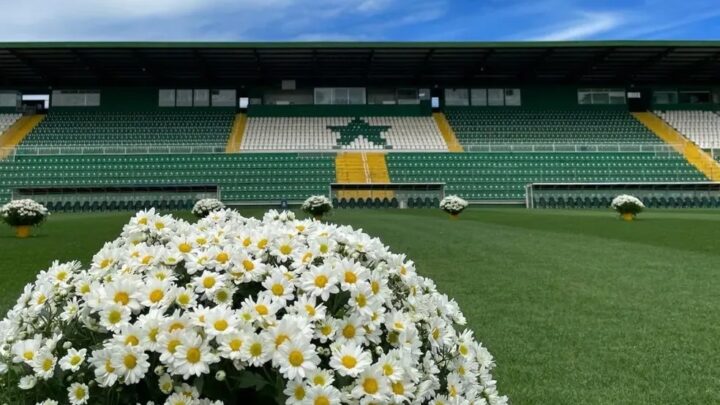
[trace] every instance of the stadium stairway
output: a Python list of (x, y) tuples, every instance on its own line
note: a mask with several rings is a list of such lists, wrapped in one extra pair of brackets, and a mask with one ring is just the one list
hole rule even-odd
[(247, 115), (243, 113), (239, 113), (235, 115), (235, 116), (232, 128), (227, 144), (226, 149), (226, 153), (235, 153), (240, 152), (240, 148), (243, 136), (247, 122)]
[(463, 152), (464, 150), (457, 138), (444, 113), (440, 112), (433, 113), (433, 117), (444, 140), (450, 152)]
[(716, 161), (699, 147), (652, 112), (636, 112), (632, 115), (661, 139), (670, 145), (686, 158), (686, 160), (701, 172), (709, 179), (713, 181), (720, 181), (720, 164)]
[[(386, 155), (383, 153), (365, 153), (365, 159), (367, 166), (370, 179), (370, 183), (391, 183), (388, 167), (387, 168)], [(393, 191), (379, 191), (372, 193), (372, 198), (376, 198), (385, 199), (383, 198), (391, 199), (395, 196)]]
[[(363, 152), (345, 152), (337, 154), (335, 162), (336, 174), (336, 182), (344, 184), (355, 183), (370, 183), (369, 172)], [(364, 198), (369, 197), (368, 193), (361, 191), (357, 191), (339, 190), (337, 197), (346, 199), (355, 198)]]
[(21, 117), (0, 136), (0, 159), (7, 157), (16, 146), (22, 142), (25, 138), (46, 116), (41, 114), (35, 114), (37, 115), (23, 116)]

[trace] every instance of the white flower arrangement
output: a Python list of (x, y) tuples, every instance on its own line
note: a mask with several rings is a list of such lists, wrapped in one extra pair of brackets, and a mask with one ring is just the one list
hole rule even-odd
[(641, 200), (633, 196), (623, 194), (625, 195), (620, 195), (614, 198), (611, 203), (611, 208), (621, 214), (629, 214), (634, 216), (643, 211), (645, 207)]
[(493, 358), (468, 329), (459, 329), (466, 321), (455, 301), (438, 292), (433, 281), (417, 274), (414, 263), (403, 255), (393, 254), (378, 240), (350, 227), (290, 218), (290, 213), (268, 212), (262, 220), (244, 218), (232, 210), (220, 210), (194, 224), (150, 211), (139, 211), (124, 228), (120, 237), (104, 246), (93, 258), (90, 267), (83, 270), (79, 262), (55, 263), (29, 284), (0, 326), (0, 403), (22, 403), (27, 396), (51, 403), (131, 403), (202, 404), (283, 402), (287, 404), (392, 403), (458, 403), (507, 404), (507, 398), (499, 395), (491, 372), (495, 366)]
[(467, 201), (455, 195), (447, 196), (440, 201), (439, 207), (446, 212), (453, 214), (458, 214), (464, 210), (468, 205)]
[(225, 206), (220, 200), (212, 198), (205, 198), (197, 201), (193, 207), (192, 212), (195, 216), (199, 218), (203, 218), (207, 216), (211, 212), (224, 209)]
[(301, 207), (302, 210), (307, 213), (316, 216), (321, 216), (331, 211), (333, 207), (331, 200), (325, 196), (321, 195), (316, 195), (310, 197), (304, 201)]
[(4, 222), (11, 226), (33, 226), (42, 223), (47, 217), (49, 213), (46, 207), (30, 199), (23, 199), (19, 200), (14, 200), (0, 207), (0, 216)]

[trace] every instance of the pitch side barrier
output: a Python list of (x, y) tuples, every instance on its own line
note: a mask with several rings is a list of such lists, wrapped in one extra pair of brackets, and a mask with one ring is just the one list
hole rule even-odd
[(164, 210), (179, 210), (190, 209), (197, 200), (205, 198), (220, 198), (220, 189), (215, 185), (202, 185), (198, 184), (188, 185), (167, 184), (163, 185), (133, 185), (98, 187), (92, 186), (25, 187), (14, 189), (12, 193), (12, 199), (19, 199), (30, 198), (45, 205), (52, 211), (115, 211), (147, 209), (153, 207)]
[(720, 182), (632, 182), (628, 183), (535, 183), (526, 185), (526, 207), (530, 209), (547, 208), (608, 208), (613, 198), (621, 194), (629, 194), (641, 199), (648, 208), (720, 208)]

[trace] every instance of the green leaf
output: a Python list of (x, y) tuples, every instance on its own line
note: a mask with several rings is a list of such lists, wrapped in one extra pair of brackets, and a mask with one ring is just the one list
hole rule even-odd
[(237, 388), (249, 388), (254, 387), (256, 391), (259, 391), (267, 385), (268, 383), (264, 377), (256, 373), (248, 371), (242, 371), (239, 376), (233, 379), (237, 381)]

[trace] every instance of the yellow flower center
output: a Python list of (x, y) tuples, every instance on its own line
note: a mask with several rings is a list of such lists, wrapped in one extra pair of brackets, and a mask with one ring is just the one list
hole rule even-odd
[(177, 346), (179, 346), (181, 342), (177, 339), (172, 339), (174, 340), (170, 340), (167, 344), (167, 351), (173, 354), (176, 352), (177, 348)]
[(32, 360), (34, 357), (34, 352), (30, 351), (27, 351), (23, 353), (23, 358), (28, 361)]
[(147, 265), (152, 261), (153, 257), (154, 256), (149, 255), (145, 255), (142, 260), (142, 264)]
[(266, 239), (262, 239), (258, 242), (257, 246), (258, 248), (263, 249), (267, 246), (268, 242), (268, 240)]
[(341, 358), (341, 361), (342, 365), (346, 368), (351, 369), (355, 367), (357, 363), (357, 359), (355, 357), (348, 355), (346, 355)]
[(204, 279), (203, 280), (203, 287), (207, 289), (209, 289), (215, 286), (216, 282), (215, 278), (211, 276), (209, 276)]
[(157, 328), (151, 328), (148, 333), (148, 337), (150, 341), (155, 342), (157, 341), (157, 334), (159, 333), (159, 329)]
[(100, 264), (100, 268), (104, 269), (108, 267), (112, 262), (112, 260), (108, 258), (106, 258), (102, 260)]
[(136, 346), (139, 344), (139, 339), (135, 336), (131, 335), (125, 338), (125, 345)]
[(128, 369), (134, 369), (137, 365), (137, 357), (132, 354), (126, 354), (128, 355), (124, 356), (123, 361), (124, 366)]
[(189, 362), (194, 364), (199, 362), (201, 359), (201, 351), (197, 348), (191, 348), (187, 350), (186, 358)]
[(313, 383), (316, 385), (321, 386), (325, 384), (325, 379), (320, 373), (313, 378)]
[(346, 283), (354, 284), (357, 280), (357, 277), (355, 273), (351, 271), (346, 271), (344, 275), (344, 279)]
[(319, 248), (320, 252), (324, 254), (328, 252), (329, 248), (330, 247), (326, 244), (321, 244)]
[(284, 255), (289, 255), (292, 251), (292, 247), (286, 244), (284, 244), (280, 246), (279, 251)]
[(293, 395), (296, 398), (294, 399), (300, 400), (304, 399), (305, 395), (305, 391), (303, 387), (304, 386), (298, 385), (295, 389)]
[(56, 279), (60, 281), (64, 281), (67, 277), (67, 272), (61, 271), (63, 272), (60, 272), (56, 275)]
[(228, 323), (226, 320), (222, 319), (217, 321), (216, 321), (213, 326), (218, 331), (225, 331), (228, 327)]
[(354, 325), (348, 324), (343, 328), (342, 333), (345, 338), (348, 339), (355, 337), (356, 331), (356, 327), (355, 329)]
[(90, 285), (88, 284), (84, 284), (80, 286), (80, 291), (82, 294), (86, 294), (90, 292)]
[(287, 335), (283, 334), (279, 334), (275, 339), (275, 342), (276, 348), (283, 344), (285, 341), (289, 340), (289, 337)]
[(189, 244), (184, 242), (180, 244), (179, 244), (178, 248), (180, 252), (184, 253), (188, 253), (192, 250), (192, 246)]
[(74, 393), (74, 395), (77, 400), (81, 400), (85, 398), (86, 392), (84, 388), (82, 387), (77, 387)]
[(394, 369), (391, 364), (384, 364), (383, 367), (383, 372), (385, 376), (390, 376), (394, 373)]
[(300, 367), (304, 361), (304, 357), (302, 353), (298, 350), (294, 350), (290, 352), (288, 356), (288, 360), (291, 365), (295, 367)]
[(200, 245), (205, 245), (207, 243), (207, 239), (201, 237), (196, 239), (196, 243), (198, 243)]
[(434, 328), (432, 332), (432, 336), (434, 340), (438, 340), (440, 336), (440, 332), (438, 328)]
[(155, 223), (155, 226), (157, 230), (161, 230), (165, 228), (165, 227), (164, 223), (158, 221), (158, 222)]
[(328, 281), (328, 277), (322, 274), (317, 276), (316, 276), (314, 281), (315, 285), (319, 288), (324, 288), (326, 285)]
[(371, 289), (373, 293), (374, 294), (378, 294), (378, 293), (380, 289), (380, 283), (374, 280), (371, 283)]
[(246, 271), (249, 272), (255, 269), (255, 265), (252, 261), (248, 259), (244, 259), (242, 263), (243, 266)]
[(365, 307), (367, 303), (366, 298), (363, 294), (359, 294), (356, 298), (356, 301), (359, 307)]
[(309, 304), (305, 304), (305, 309), (308, 315), (313, 316), (315, 316), (316, 312), (316, 311), (315, 307)]
[(126, 305), (128, 304), (129, 300), (129, 294), (121, 291), (122, 292), (117, 292), (114, 297), (114, 302), (119, 304)]
[(282, 296), (284, 292), (284, 288), (282, 284), (274, 284), (271, 289), (272, 293), (276, 296)]
[(42, 365), (42, 369), (47, 372), (48, 371), (50, 371), (54, 366), (53, 361), (51, 358), (47, 358), (43, 361)]
[(221, 302), (225, 302), (229, 299), (228, 292), (225, 290), (220, 290), (216, 293), (215, 297), (217, 301)]
[(231, 350), (235, 352), (237, 352), (241, 348), (243, 343), (242, 340), (238, 339), (232, 339), (228, 344)]
[(394, 382), (396, 383), (392, 383), (392, 390), (394, 394), (399, 395), (404, 395), (404, 387), (402, 383), (403, 382)]
[(263, 316), (268, 314), (269, 312), (268, 307), (263, 304), (259, 304), (255, 306), (255, 310), (256, 310), (258, 314), (263, 315)]
[(141, 217), (140, 219), (139, 217), (138, 223), (144, 225), (146, 225), (148, 221), (147, 217)]
[(183, 323), (179, 322), (175, 322), (169, 326), (169, 331), (172, 332), (175, 330), (184, 329), (185, 327), (185, 325)]
[(316, 397), (314, 401), (313, 405), (329, 405), (330, 403), (330, 401), (328, 397), (321, 395), (317, 397)]
[(460, 353), (464, 356), (468, 354), (468, 348), (465, 344), (461, 344), (459, 347), (459, 349)]
[(229, 260), (229, 256), (228, 253), (224, 252), (220, 252), (216, 257), (216, 261), (217, 261), (222, 264), (224, 264)]
[(188, 305), (190, 302), (190, 297), (188, 294), (184, 293), (183, 293), (179, 295), (177, 299), (179, 304), (183, 305), (184, 306)]
[(152, 303), (157, 303), (161, 301), (164, 297), (164, 293), (161, 289), (158, 289), (154, 290), (150, 293), (149, 298)]
[(250, 348), (250, 354), (254, 357), (259, 357), (262, 353), (262, 344), (258, 342), (256, 342), (252, 344)]
[(320, 329), (322, 334), (326, 336), (330, 334), (332, 331), (332, 329), (330, 325), (325, 324)]
[(250, 238), (248, 237), (246, 237), (243, 241), (242, 243), (244, 247), (249, 247), (252, 242)]
[(115, 324), (121, 321), (122, 315), (119, 311), (111, 311), (108, 315), (108, 322), (112, 324)]
[(112, 373), (116, 370), (115, 369), (112, 365), (111, 360), (107, 359), (104, 366), (106, 372), (108, 373)]
[(372, 395), (378, 392), (378, 383), (376, 379), (374, 378), (369, 377), (364, 380), (363, 384), (363, 388), (365, 392)]

